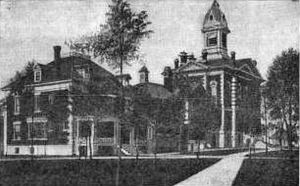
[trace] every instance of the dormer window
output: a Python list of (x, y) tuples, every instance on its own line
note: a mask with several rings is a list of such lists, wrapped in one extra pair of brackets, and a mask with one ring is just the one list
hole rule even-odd
[(213, 20), (213, 16), (211, 14), (210, 16), (210, 20)]
[(40, 82), (41, 80), (41, 71), (35, 71), (34, 74), (34, 82)]
[(88, 79), (90, 79), (90, 73), (88, 68), (84, 67), (78, 67), (77, 66), (76, 71), (80, 77), (87, 80)]
[(40, 82), (42, 79), (42, 72), (41, 68), (39, 64), (36, 64), (34, 67), (34, 82)]

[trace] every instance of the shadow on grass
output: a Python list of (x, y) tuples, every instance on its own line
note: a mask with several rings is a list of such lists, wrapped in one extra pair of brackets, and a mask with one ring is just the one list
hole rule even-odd
[(266, 186), (299, 186), (299, 165), (298, 160), (287, 160), (275, 159), (277, 160), (271, 159), (246, 159), (243, 163), (233, 184), (233, 186), (257, 186), (261, 185)]
[(257, 153), (251, 155), (254, 157), (264, 157), (281, 158), (298, 159), (299, 159), (299, 150), (283, 150), (279, 151), (271, 151), (266, 154), (265, 152)]
[[(18, 161), (0, 162), (0, 185), (93, 185), (114, 186), (116, 173), (117, 160), (42, 160), (38, 161)], [(126, 186), (145, 185), (166, 186), (173, 185), (187, 178), (192, 175), (217, 162), (220, 159), (159, 159), (156, 163), (152, 160), (139, 160), (138, 164), (135, 160), (123, 160), (121, 161), (119, 186)]]

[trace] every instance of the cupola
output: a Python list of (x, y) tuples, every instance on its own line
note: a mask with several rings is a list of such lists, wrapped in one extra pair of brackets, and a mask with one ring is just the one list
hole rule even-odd
[(143, 66), (139, 71), (140, 79), (140, 83), (148, 83), (149, 81), (148, 77), (149, 71), (146, 66)]
[(225, 14), (221, 11), (219, 3), (215, 0), (214, 0), (210, 8), (207, 12), (204, 19), (202, 31), (204, 35), (204, 48), (207, 52), (207, 60), (216, 59), (228, 59), (229, 57), (227, 53), (227, 34), (230, 33), (227, 22)]

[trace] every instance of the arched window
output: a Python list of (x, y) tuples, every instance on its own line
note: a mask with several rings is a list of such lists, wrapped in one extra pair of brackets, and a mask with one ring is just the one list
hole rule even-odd
[(42, 79), (42, 71), (40, 66), (39, 65), (35, 65), (34, 70), (34, 82), (40, 82)]
[(211, 94), (211, 95), (213, 98), (215, 104), (217, 104), (217, 99), (218, 101), (217, 96), (217, 81), (214, 80), (210, 82)]
[(211, 95), (214, 97), (218, 96), (217, 95), (217, 82), (215, 81), (211, 81), (210, 83), (211, 91)]

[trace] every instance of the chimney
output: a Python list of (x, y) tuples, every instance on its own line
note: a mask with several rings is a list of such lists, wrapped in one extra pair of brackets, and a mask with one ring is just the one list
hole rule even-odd
[(187, 56), (188, 62), (195, 61), (197, 59), (195, 58), (193, 53), (191, 53), (191, 54)]
[(54, 60), (57, 60), (61, 58), (60, 54), (61, 50), (61, 46), (53, 46), (54, 52)]
[(187, 62), (187, 53), (184, 51), (182, 51), (182, 53), (181, 51), (179, 55), (180, 59), (180, 66), (181, 66)]
[(233, 66), (236, 67), (236, 59), (235, 61), (236, 57), (236, 54), (233, 50), (231, 53), (231, 59), (233, 62)]
[(231, 59), (235, 61), (235, 57), (236, 55), (235, 51), (232, 51), (231, 54)]
[(207, 61), (207, 57), (208, 53), (206, 50), (202, 50), (202, 59), (206, 61)]
[(179, 59), (177, 57), (174, 61), (174, 67), (176, 70), (179, 66)]

